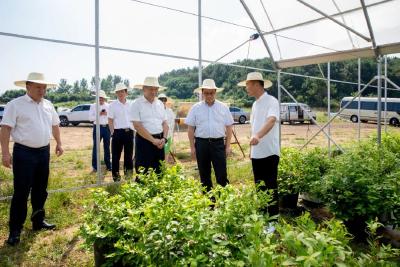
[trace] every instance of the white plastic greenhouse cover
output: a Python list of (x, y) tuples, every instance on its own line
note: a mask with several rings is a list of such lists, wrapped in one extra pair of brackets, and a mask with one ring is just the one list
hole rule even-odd
[[(246, 0), (244, 1), (255, 21), (264, 33), (273, 58), (277, 64), (278, 68), (282, 68), (351, 59), (398, 53), (400, 52), (400, 20), (398, 16), (400, 9), (400, 0), (380, 0), (370, 1), (348, 0), (298, 0)], [(209, 12), (222, 19), (231, 20), (229, 13), (221, 9), (216, 9), (212, 6), (224, 2), (230, 10), (234, 4), (245, 13), (239, 1), (208, 1), (204, 1), (204, 12)], [(259, 38), (256, 44), (252, 44), (251, 57), (260, 58), (262, 54), (267, 52)], [(252, 22), (248, 16), (246, 20), (236, 22), (255, 28)], [(346, 25), (350, 30), (320, 14), (335, 15), (331, 17), (342, 24)], [(366, 4), (367, 16), (362, 9), (362, 1)], [(367, 18), (370, 20), (372, 35), (368, 27)], [(247, 36), (243, 36), (242, 40), (246, 40)], [(239, 37), (236, 43), (240, 43)]]

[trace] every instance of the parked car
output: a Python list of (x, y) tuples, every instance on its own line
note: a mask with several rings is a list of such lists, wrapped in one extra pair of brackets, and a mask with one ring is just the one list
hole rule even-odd
[(2, 120), (4, 111), (5, 105), (0, 105), (0, 123)]
[[(281, 111), (280, 113), (281, 123), (287, 122), (291, 124), (297, 122), (301, 123), (308, 122), (313, 125), (312, 117), (315, 121), (316, 119), (316, 113), (311, 111), (310, 107), (306, 104), (302, 103), (281, 103)], [(303, 112), (306, 111), (308, 112)]]
[(243, 109), (236, 107), (229, 107), (229, 109), (233, 117), (234, 121), (238, 122), (241, 124), (243, 124), (250, 119), (250, 113), (243, 110)]
[[(385, 104), (387, 108), (386, 120), (390, 125), (397, 126), (400, 124), (400, 98), (387, 98), (387, 103), (385, 103), (385, 99), (382, 97), (381, 108), (382, 106), (381, 118), (381, 122), (383, 122), (385, 117)], [(378, 111), (377, 113), (378, 99), (375, 97), (360, 97), (360, 122), (367, 122), (369, 121), (376, 122), (378, 121)], [(338, 115), (342, 118), (348, 119), (354, 123), (357, 123), (359, 119), (358, 116), (358, 98), (354, 99), (349, 105), (348, 103), (354, 98), (352, 97), (344, 97), (341, 101), (340, 107), (342, 108), (348, 104), (348, 106)]]
[(75, 107), (70, 110), (62, 111), (58, 112), (60, 120), (60, 126), (65, 127), (69, 125), (70, 123), (74, 126), (76, 126), (80, 124), (81, 123), (91, 123), (89, 120), (89, 115), (90, 105), (92, 104), (82, 104)]

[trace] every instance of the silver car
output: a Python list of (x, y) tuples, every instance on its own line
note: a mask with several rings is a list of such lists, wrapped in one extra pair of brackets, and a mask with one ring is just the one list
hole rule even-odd
[(238, 123), (243, 124), (250, 119), (250, 113), (243, 110), (243, 109), (236, 107), (229, 107), (229, 109), (232, 115), (235, 122), (240, 122)]

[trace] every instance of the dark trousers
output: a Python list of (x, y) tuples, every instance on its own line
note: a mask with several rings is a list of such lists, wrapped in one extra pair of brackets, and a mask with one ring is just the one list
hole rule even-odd
[[(151, 167), (158, 175), (161, 171), (161, 162), (165, 160), (164, 148), (160, 149), (158, 148), (149, 141), (144, 138), (138, 134), (136, 134), (135, 143), (135, 158), (136, 156), (135, 167), (136, 173), (139, 173), (141, 168), (144, 168), (144, 171), (146, 174)], [(153, 135), (153, 137), (158, 138), (162, 138), (162, 133), (160, 134)]]
[(256, 159), (252, 159), (252, 165), (254, 177), (255, 184), (258, 185), (262, 181), (265, 183), (258, 188), (261, 190), (273, 190), (273, 204), (268, 206), (267, 208), (262, 211), (268, 212), (270, 216), (279, 214), (279, 205), (277, 177), (278, 172), (279, 156), (273, 155), (265, 158)]
[[(111, 170), (110, 149), (110, 135), (111, 137), (110, 131), (108, 125), (105, 126), (100, 126), (100, 143), (102, 139), (103, 141), (104, 157), (104, 161), (108, 170)], [(97, 167), (96, 146), (96, 125), (93, 125), (93, 140), (92, 161), (92, 168), (97, 171)]]
[(126, 175), (128, 171), (133, 171), (133, 130), (129, 129), (130, 130), (120, 129), (115, 129), (113, 134), (112, 141), (112, 173), (113, 177), (119, 176), (119, 163), (122, 151), (124, 149), (124, 172)]
[[(27, 203), (30, 192), (31, 194), (32, 216), (32, 221), (35, 219), (38, 223), (44, 219), (44, 205), (48, 195), (47, 188), (49, 173), (50, 147), (46, 146), (41, 148), (31, 148), (15, 143), (13, 151), (13, 161), (14, 191), (11, 203), (10, 212), (10, 218), (9, 225), (10, 231), (21, 231), (27, 215)], [(41, 213), (39, 217), (33, 215)]]
[(195, 141), (196, 157), (202, 185), (206, 187), (207, 191), (211, 190), (213, 185), (211, 179), (211, 163), (215, 173), (217, 183), (222, 186), (226, 186), (229, 182), (227, 178), (227, 170), (226, 161), (225, 144), (223, 138), (217, 139), (208, 139), (196, 138)]

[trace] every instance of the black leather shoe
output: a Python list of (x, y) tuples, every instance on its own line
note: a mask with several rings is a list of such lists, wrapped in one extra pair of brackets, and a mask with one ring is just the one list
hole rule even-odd
[(47, 230), (51, 230), (55, 228), (56, 226), (55, 224), (51, 224), (46, 222), (46, 221), (43, 220), (41, 223), (33, 223), (32, 228), (35, 231), (43, 229)]
[(21, 232), (19, 231), (14, 231), (10, 232), (8, 240), (6, 241), (10, 246), (14, 246), (18, 244), (19, 242), (20, 244), (20, 236)]

